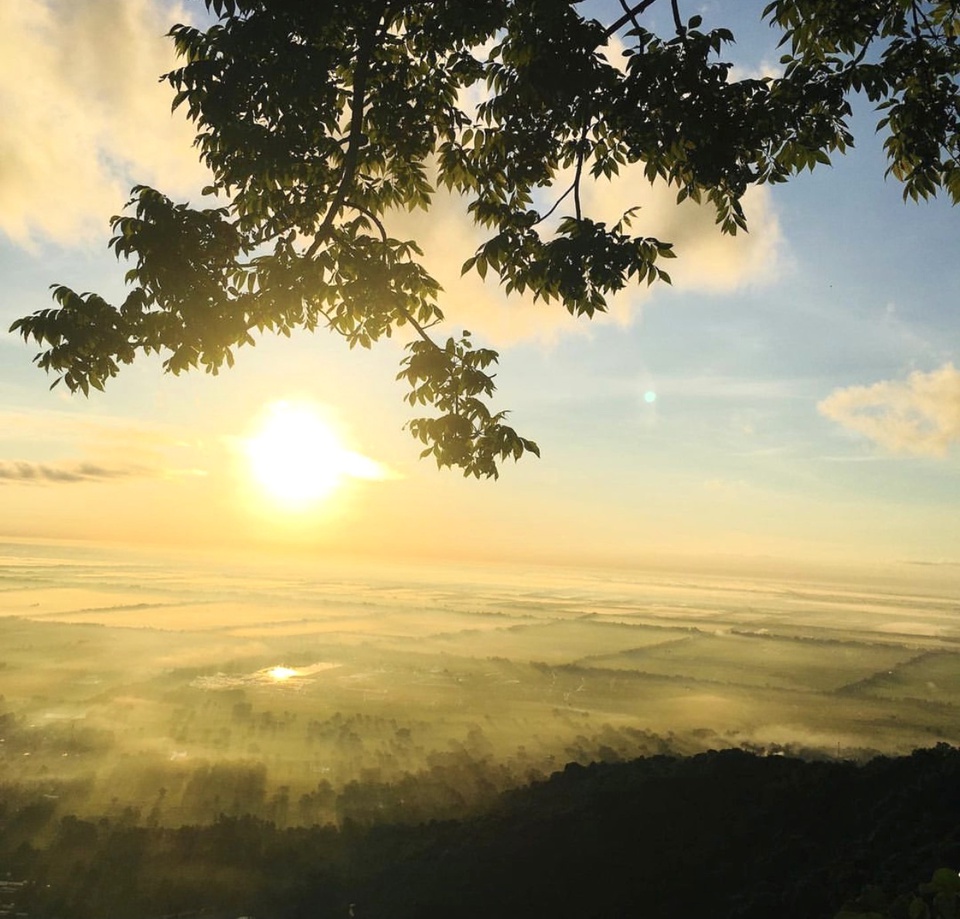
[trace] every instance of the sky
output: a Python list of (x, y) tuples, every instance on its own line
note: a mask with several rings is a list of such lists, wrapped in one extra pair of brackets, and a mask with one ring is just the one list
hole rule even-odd
[[(171, 545), (403, 559), (503, 560), (629, 566), (670, 558), (960, 565), (960, 264), (956, 256), (957, 214), (946, 199), (906, 205), (896, 182), (884, 180), (884, 157), (870, 111), (857, 109), (855, 152), (782, 187), (754, 190), (745, 201), (750, 234), (720, 237), (710, 214), (628, 174), (613, 186), (590, 189), (586, 204), (600, 214), (617, 214), (627, 200), (644, 205), (636, 227), (676, 244), (672, 284), (626, 291), (601, 320), (571, 320), (559, 307), (505, 299), (494, 284), (459, 277), (459, 266), (481, 239), (450, 198), (439, 194), (430, 216), (401, 217), (393, 226), (423, 242), (428, 266), (443, 285), (450, 333), (469, 327), (478, 342), (501, 350), (497, 400), (520, 433), (537, 441), (543, 456), (505, 464), (499, 481), (477, 481), (418, 459), (418, 445), (402, 427), (411, 414), (395, 376), (402, 348), (390, 341), (362, 353), (325, 334), (262, 339), (220, 375), (164, 375), (156, 358), (141, 358), (89, 399), (55, 387), (30, 361), (36, 350), (5, 330), (15, 318), (49, 306), (53, 282), (121, 298), (123, 268), (106, 249), (110, 216), (121, 211), (133, 183), (152, 184), (178, 200), (197, 200), (206, 179), (191, 146), (192, 128), (170, 112), (171, 93), (156, 77), (175, 65), (167, 28), (202, 14), (200, 0), (21, 0), (0, 5), (0, 439), (0, 537), (96, 541), (142, 547)], [(253, 466), (278, 404), (312, 410), (336, 431), (342, 463), (331, 473), (339, 484), (309, 502), (284, 501)], [(741, 73), (774, 73), (778, 56), (770, 31), (758, 22), (763, 0), (686, 4), (684, 12), (733, 29), (739, 41), (729, 55)], [(619, 4), (599, 0), (585, 7), (606, 20), (616, 18)]]

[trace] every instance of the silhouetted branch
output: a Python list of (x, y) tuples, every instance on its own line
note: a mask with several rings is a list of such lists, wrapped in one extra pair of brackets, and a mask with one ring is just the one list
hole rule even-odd
[(628, 9), (626, 13), (605, 30), (602, 38), (607, 39), (620, 30), (621, 28), (629, 23), (634, 22), (637, 15), (642, 14), (658, 0), (641, 0), (643, 1)]
[(363, 131), (363, 122), (367, 82), (371, 55), (375, 44), (381, 21), (387, 5), (385, 0), (380, 5), (376, 16), (372, 18), (369, 29), (362, 35), (358, 44), (356, 67), (354, 71), (354, 84), (351, 99), (351, 117), (348, 138), (348, 146), (346, 151), (341, 179), (331, 204), (312, 244), (306, 251), (305, 256), (310, 259), (323, 243), (344, 203), (350, 186), (354, 178), (359, 159), (360, 148), (364, 140)]
[[(426, 325), (421, 324), (404, 306), (398, 305), (399, 310), (424, 341), (432, 345), (439, 351), (440, 347), (426, 330), (437, 322)], [(349, 201), (344, 201), (347, 205), (371, 220), (376, 227), (381, 237), (382, 242), (386, 245), (389, 238), (385, 226), (378, 216), (366, 207)]]
[(630, 8), (626, 0), (620, 0), (620, 4), (629, 20), (633, 25), (635, 29), (640, 30), (641, 27), (637, 18), (634, 10)]
[(685, 32), (685, 28), (681, 17), (678, 2), (678, 0), (671, 0), (671, 6), (674, 22), (678, 35), (682, 36)]

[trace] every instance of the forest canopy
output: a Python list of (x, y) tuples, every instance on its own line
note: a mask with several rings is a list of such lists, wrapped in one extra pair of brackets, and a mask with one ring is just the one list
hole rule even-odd
[[(196, 128), (196, 148), (213, 177), (205, 208), (175, 202), (155, 188), (135, 186), (126, 212), (112, 220), (111, 249), (130, 263), (122, 303), (54, 284), (54, 306), (17, 320), (11, 328), (41, 347), (34, 361), (73, 391), (100, 389), (139, 353), (159, 353), (168, 372), (200, 368), (215, 374), (259, 333), (327, 329), (364, 348), (401, 330), (408, 339), (399, 372), (409, 404), (428, 413), (407, 422), (424, 455), (476, 477), (497, 477), (501, 461), (540, 451), (492, 406), (498, 353), (476, 345), (469, 331), (450, 334), (440, 289), (415, 240), (395, 237), (390, 227), (404, 210), (429, 209), (438, 186), (455, 191), (485, 238), (462, 269), (498, 280), (507, 294), (531, 296), (577, 316), (591, 317), (628, 284), (670, 282), (664, 265), (675, 255), (670, 241), (642, 234), (636, 203), (627, 201), (618, 222), (602, 222), (584, 204), (585, 185), (610, 180), (627, 166), (640, 167), (647, 180), (674, 186), (678, 203), (688, 198), (714, 208), (719, 233), (747, 230), (741, 199), (752, 186), (781, 183), (851, 147), (851, 98), (863, 95), (875, 109), (891, 176), (902, 183), (904, 198), (922, 200), (941, 192), (960, 201), (960, 0), (773, 0), (758, 14), (778, 34), (782, 55), (777, 76), (737, 78), (726, 55), (736, 36), (727, 28), (706, 29), (681, 0), (619, 0), (607, 22), (590, 17), (579, 0), (204, 0), (211, 24), (170, 29), (182, 65), (164, 76)], [(656, 6), (670, 12), (665, 34), (652, 32), (648, 14)]]

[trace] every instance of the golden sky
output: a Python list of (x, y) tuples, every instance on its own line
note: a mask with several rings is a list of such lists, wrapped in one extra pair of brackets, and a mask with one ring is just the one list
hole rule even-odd
[[(395, 342), (361, 354), (322, 334), (264, 341), (238, 355), (237, 368), (217, 376), (164, 377), (156, 360), (142, 360), (89, 400), (68, 395), (29, 364), (33, 351), (11, 335), (0, 335), (0, 535), (101, 540), (135, 545), (262, 546), (399, 558), (436, 557), (629, 564), (666, 555), (960, 563), (960, 370), (960, 275), (954, 255), (957, 214), (943, 202), (907, 208), (895, 183), (884, 183), (882, 154), (866, 122), (856, 156), (780, 189), (758, 191), (747, 202), (750, 234), (720, 239), (710, 214), (626, 173), (617, 184), (590, 191), (588, 205), (605, 215), (640, 202), (643, 231), (675, 242), (680, 258), (669, 266), (675, 285), (625, 292), (600, 322), (574, 321), (560, 309), (504, 297), (494, 285), (458, 273), (480, 238), (449, 196), (439, 195), (432, 214), (400, 218), (396, 229), (422, 241), (429, 266), (443, 285), (451, 335), (463, 328), (502, 352), (498, 401), (522, 435), (538, 440), (544, 457), (507, 465), (499, 482), (476, 482), (417, 460), (418, 446), (402, 428), (411, 415), (393, 378), (402, 352)], [(133, 182), (154, 183), (175, 197), (196, 198), (205, 180), (190, 146), (191, 129), (169, 113), (169, 94), (155, 77), (174, 64), (165, 30), (199, 6), (148, 0), (23, 0), (0, 6), (0, 259), (5, 285), (0, 325), (48, 304), (51, 282), (118, 295), (123, 270), (105, 250), (108, 217), (120, 210)], [(311, 405), (333, 427), (342, 451), (367, 461), (344, 472), (326, 500), (274, 502), (250, 468), (249, 445), (271, 404)], [(760, 72), (776, 59), (763, 32), (745, 21), (737, 32), (743, 67)]]

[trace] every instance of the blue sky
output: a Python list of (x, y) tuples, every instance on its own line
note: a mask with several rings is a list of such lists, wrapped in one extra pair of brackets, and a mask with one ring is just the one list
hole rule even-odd
[[(55, 389), (30, 363), (33, 350), (8, 334), (0, 334), (0, 529), (4, 535), (149, 543), (259, 544), (381, 555), (637, 563), (666, 556), (960, 562), (958, 439), (960, 435), (960, 269), (956, 255), (956, 211), (944, 200), (905, 205), (897, 183), (883, 179), (885, 163), (871, 112), (857, 110), (854, 153), (748, 200), (749, 236), (719, 240), (710, 219), (631, 179), (592, 196), (596, 208), (620, 206), (626, 193), (643, 202), (643, 230), (678, 243), (674, 286), (632, 291), (618, 300), (607, 321), (573, 323), (550, 308), (503, 300), (492, 286), (457, 280), (459, 266), (479, 238), (444, 198), (431, 216), (401, 223), (425, 242), (431, 266), (445, 285), (452, 332), (466, 326), (502, 352), (499, 399), (522, 434), (538, 440), (544, 456), (506, 467), (499, 483), (474, 482), (424, 463), (402, 425), (409, 416), (394, 376), (401, 352), (393, 343), (362, 355), (323, 335), (263, 341), (218, 378), (162, 376), (157, 360), (140, 360), (89, 401)], [(176, 197), (193, 197), (203, 178), (193, 162), (189, 129), (169, 117), (169, 97), (153, 78), (173, 63), (163, 29), (200, 5), (145, 0), (23, 0), (0, 9), (0, 105), (10, 114), (0, 130), (0, 269), (0, 326), (49, 303), (49, 283), (117, 295), (123, 270), (106, 251), (107, 222), (135, 181), (153, 182)], [(348, 481), (335, 500), (290, 516), (257, 500), (239, 448), (267, 404), (280, 399), (308, 400), (319, 406), (353, 448), (393, 471), (384, 481)], [(778, 58), (767, 28), (756, 25), (763, 2), (687, 4), (710, 24), (730, 24), (739, 40), (731, 55), (743, 72), (769, 72)], [(596, 3), (597, 14), (614, 19), (620, 5)]]

